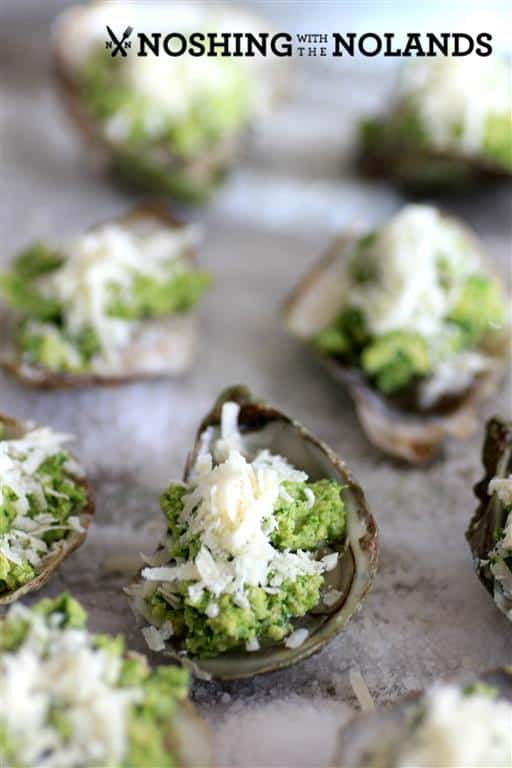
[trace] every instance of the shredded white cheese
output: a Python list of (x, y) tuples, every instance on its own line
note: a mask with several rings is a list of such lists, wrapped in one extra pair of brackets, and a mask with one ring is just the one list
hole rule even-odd
[(322, 559), (322, 563), (324, 564), (326, 572), (329, 572), (335, 569), (337, 565), (339, 557), (339, 553), (335, 552), (325, 555)]
[(372, 696), (360, 670), (356, 667), (350, 669), (349, 674), (349, 679), (351, 686), (361, 708), (361, 712), (370, 712), (375, 710), (375, 705)]
[[(0, 535), (0, 553), (9, 561), (17, 565), (27, 561), (35, 568), (40, 567), (43, 558), (60, 545), (58, 541), (48, 545), (42, 536), (50, 530), (64, 529), (82, 531), (79, 516), (71, 515), (64, 526), (47, 511), (47, 497), (54, 492), (48, 485), (48, 478), (38, 471), (45, 461), (63, 450), (64, 445), (72, 438), (68, 435), (57, 433), (48, 428), (41, 427), (28, 430), (23, 436), (15, 439), (0, 439), (0, 506), (9, 499), (9, 492), (15, 493), (16, 499), (12, 502), (16, 513), (9, 530)], [(65, 466), (65, 470), (76, 476), (83, 475), (81, 467), (71, 457)], [(31, 509), (31, 497), (36, 501), (40, 513), (28, 516)]]
[(465, 390), (474, 381), (476, 376), (492, 371), (497, 365), (496, 360), (479, 352), (464, 350), (449, 358), (436, 361), (431, 375), (421, 383), (419, 397), (421, 406), (427, 408), (431, 406), (444, 395), (456, 394)]
[[(142, 120), (147, 135), (158, 137), (171, 121), (175, 124), (192, 119), (199, 104), (203, 104), (214, 98), (218, 104), (222, 98), (229, 103), (234, 95), (244, 88), (245, 105), (241, 102), (241, 109), (245, 109), (246, 115), (241, 114), (241, 122), (255, 113), (265, 112), (269, 107), (271, 95), (267, 84), (258, 77), (254, 66), (248, 66), (247, 60), (241, 59), (228, 61), (220, 56), (194, 56), (187, 53), (178, 57), (150, 55), (146, 57), (128, 58), (123, 63), (122, 75), (123, 81), (142, 102), (138, 117)], [(133, 122), (128, 114), (119, 111), (105, 123), (105, 133), (114, 143), (128, 139)]]
[(323, 597), (323, 602), (327, 607), (331, 607), (339, 601), (343, 594), (341, 591), (334, 589), (330, 589)]
[(260, 649), (260, 645), (258, 639), (255, 637), (250, 640), (250, 641), (246, 643), (246, 650), (249, 652), (255, 652), (259, 650)]
[(165, 642), (163, 637), (161, 631), (154, 626), (150, 625), (142, 629), (142, 633), (147, 645), (149, 649), (155, 652), (161, 651), (165, 649)]
[[(16, 605), (8, 613), (9, 618), (29, 621), (29, 629), (25, 640), (16, 652), (1, 654), (0, 659), (0, 725), (5, 729), (8, 740), (14, 744), (16, 756), (15, 762), (28, 768), (67, 768), (74, 765), (100, 766), (121, 764), (126, 750), (126, 719), (128, 706), (141, 700), (143, 693), (139, 688), (114, 688), (120, 669), (120, 659), (107, 652), (93, 647), (90, 636), (85, 630), (52, 628), (44, 618), (21, 605)], [(64, 739), (52, 721), (52, 712), (57, 707), (63, 711), (70, 730), (69, 739)]]
[(219, 607), (217, 603), (216, 603), (210, 602), (212, 603), (209, 603), (205, 611), (206, 615), (210, 618), (216, 618), (219, 614)]
[(291, 633), (286, 639), (284, 643), (286, 647), (290, 649), (294, 649), (300, 647), (305, 641), (309, 635), (309, 630), (305, 628), (299, 628)]
[(505, 507), (512, 506), (512, 475), (505, 478), (495, 477), (489, 482), (489, 493), (491, 494), (495, 493), (499, 500)]
[[(480, 261), (476, 251), (468, 239), (464, 239), (459, 226), (443, 217), (437, 209), (424, 205), (411, 204), (406, 206), (377, 232), (376, 238), (362, 258), (368, 259), (376, 278), (362, 283), (353, 282), (350, 272), (352, 267), (349, 259), (345, 301), (361, 310), (371, 334), (377, 336), (396, 331), (418, 332), (426, 342), (432, 366), (429, 376), (421, 383), (419, 395), (420, 405), (425, 408), (432, 406), (443, 394), (463, 391), (478, 375), (492, 370), (496, 365), (496, 360), (476, 349), (453, 353), (454, 331), (445, 321), (459, 298), (462, 284), (471, 275), (481, 271)], [(360, 254), (356, 252), (354, 258), (360, 258)]]
[(184, 268), (181, 258), (198, 236), (192, 228), (171, 228), (152, 220), (135, 220), (125, 224), (109, 223), (78, 238), (62, 249), (66, 260), (61, 267), (39, 281), (42, 292), (48, 297), (56, 299), (63, 307), (66, 328), (72, 333), (78, 333), (90, 327), (98, 334), (103, 350), (93, 361), (93, 367), (99, 371), (118, 366), (120, 352), (132, 339), (140, 323), (110, 316), (108, 311), (112, 298), (111, 285), (119, 286), (122, 297), (129, 297), (134, 274), (164, 279), (170, 275), (170, 265), (174, 262), (174, 269), (178, 272)]
[[(438, 210), (429, 206), (412, 204), (406, 206), (386, 224), (379, 229), (376, 241), (371, 247), (369, 258), (374, 261), (378, 279), (351, 286), (350, 303), (362, 309), (371, 332), (376, 335), (397, 330), (412, 330), (431, 338), (443, 332), (443, 321), (457, 294), (461, 280), (478, 267), (477, 255), (470, 250), (461, 248), (461, 230), (449, 221), (444, 220)], [(446, 258), (451, 271), (458, 277), (452, 286), (443, 286), (439, 280), (438, 257)]]
[(483, 59), (472, 56), (463, 58), (447, 57), (424, 58), (411, 61), (403, 70), (403, 76), (397, 91), (397, 103), (412, 100), (433, 145), (441, 149), (456, 149), (468, 154), (477, 154), (482, 148), (487, 118), (491, 115), (504, 115), (510, 112), (510, 80), (507, 65), (497, 58)]
[(512, 705), (507, 701), (499, 700), (477, 693), (466, 695), (456, 686), (439, 684), (434, 686), (425, 696), (424, 713), (421, 721), (400, 751), (397, 768), (459, 768), (463, 766), (474, 768), (510, 768), (512, 744)]

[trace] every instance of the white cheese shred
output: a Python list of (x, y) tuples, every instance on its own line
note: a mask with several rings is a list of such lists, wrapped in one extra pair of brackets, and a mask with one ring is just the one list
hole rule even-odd
[(353, 691), (362, 711), (365, 712), (370, 712), (375, 710), (375, 705), (367, 685), (360, 671), (356, 666), (349, 670), (349, 680)]
[[(120, 659), (107, 651), (94, 646), (91, 635), (84, 629), (59, 627), (58, 615), (53, 615), (54, 622), (18, 603), (8, 612), (7, 619), (26, 621), (28, 626), (27, 634), (17, 650), (0, 654), (0, 725), (15, 748), (14, 764), (30, 766), (54, 766), (58, 768), (79, 765), (121, 765), (126, 752), (128, 707), (143, 700), (143, 690), (138, 687), (116, 687), (120, 669)], [(61, 712), (70, 729), (65, 739), (51, 720), (56, 709)]]
[[(65, 444), (71, 440), (71, 436), (55, 432), (48, 428), (25, 425), (28, 429), (22, 437), (0, 439), (0, 506), (8, 499), (11, 492), (16, 496), (12, 503), (16, 514), (7, 531), (0, 535), (0, 554), (13, 564), (20, 565), (27, 561), (36, 569), (42, 564), (44, 558), (62, 546), (62, 540), (47, 544), (43, 538), (45, 533), (54, 530), (66, 530), (72, 532), (83, 532), (78, 515), (71, 515), (64, 525), (48, 511), (48, 497), (59, 495), (49, 487), (48, 478), (39, 470), (46, 461), (64, 450)], [(69, 457), (64, 469), (78, 477), (83, 476), (83, 470), (77, 462)], [(34, 514), (33, 505), (35, 501), (39, 511)]]
[(309, 630), (305, 628), (299, 628), (291, 633), (285, 640), (285, 646), (290, 649), (295, 649), (301, 646), (305, 641), (309, 635)]

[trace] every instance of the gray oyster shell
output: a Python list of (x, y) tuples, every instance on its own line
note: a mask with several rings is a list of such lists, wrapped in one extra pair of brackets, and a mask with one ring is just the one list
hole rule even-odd
[[(349, 366), (332, 356), (324, 355), (312, 350), (331, 375), (347, 388), (353, 400), (361, 426), (371, 442), (386, 453), (412, 464), (423, 464), (433, 457), (447, 436), (463, 438), (474, 432), (478, 424), (478, 405), (493, 394), (502, 378), (505, 368), (508, 349), (508, 337), (505, 331), (494, 346), (484, 351), (493, 361), (492, 369), (475, 377), (471, 385), (439, 412), (406, 410), (382, 395), (370, 385), (359, 369)], [(310, 347), (313, 335), (334, 320), (339, 311), (341, 298), (339, 286), (345, 279), (344, 269), (347, 256), (355, 240), (355, 236), (344, 236), (336, 239), (323, 257), (302, 279), (285, 302), (282, 311), (285, 326), (292, 336)], [(463, 237), (474, 246), (475, 240), (471, 233), (456, 221)]]
[(472, 518), (466, 533), (466, 537), (472, 552), (475, 570), (479, 579), (492, 596), (500, 610), (512, 621), (512, 599), (504, 593), (502, 586), (495, 578), (490, 567), (489, 556), (495, 545), (495, 532), (504, 528), (509, 514), (504, 506), (494, 494), (489, 494), (489, 483), (495, 477), (505, 477), (512, 473), (512, 422), (493, 418), (487, 423), (486, 432), (482, 453), (482, 461), (485, 473), (481, 481), (475, 485), (474, 491), (480, 503)]

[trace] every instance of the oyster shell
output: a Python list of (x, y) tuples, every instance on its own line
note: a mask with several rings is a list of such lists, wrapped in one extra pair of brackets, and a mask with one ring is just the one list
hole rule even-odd
[[(302, 619), (296, 620), (296, 628), (303, 627), (309, 630), (308, 638), (298, 647), (291, 649), (281, 643), (264, 647), (254, 652), (241, 651), (224, 653), (214, 658), (202, 659), (187, 654), (197, 673), (223, 680), (241, 679), (286, 667), (309, 657), (345, 628), (353, 614), (358, 610), (370, 587), (377, 568), (378, 549), (377, 528), (366, 502), (363, 491), (353, 478), (344, 462), (326, 445), (315, 437), (299, 423), (261, 401), (254, 400), (246, 387), (236, 386), (223, 391), (211, 411), (200, 424), (193, 449), (188, 458), (184, 474), (184, 482), (188, 480), (199, 453), (207, 449), (219, 435), (222, 405), (226, 402), (235, 402), (240, 405), (239, 428), (242, 434), (244, 451), (249, 457), (264, 448), (284, 456), (295, 466), (307, 472), (312, 479), (327, 477), (334, 479), (343, 485), (342, 494), (347, 512), (347, 541), (342, 543), (338, 550), (341, 554), (336, 568), (326, 574), (326, 586), (335, 588), (342, 594), (334, 605), (328, 606), (321, 604)], [(181, 643), (172, 645), (172, 636), (169, 643), (175, 655), (182, 655)], [(135, 578), (135, 583), (141, 583), (140, 572)]]
[(482, 452), (482, 458), (485, 474), (481, 481), (476, 484), (474, 490), (480, 503), (470, 523), (466, 536), (473, 555), (475, 569), (479, 579), (493, 597), (500, 610), (512, 620), (512, 600), (504, 594), (501, 584), (495, 580), (488, 557), (495, 546), (495, 532), (504, 528), (508, 515), (507, 510), (494, 493), (489, 495), (489, 483), (495, 476), (506, 477), (512, 472), (512, 422), (493, 418), (487, 423), (485, 439)]
[[(0, 593), (0, 606), (12, 603), (30, 592), (36, 591), (46, 584), (54, 572), (71, 553), (83, 544), (87, 535), (87, 532), (95, 511), (95, 504), (93, 492), (86, 478), (72, 476), (73, 480), (84, 487), (87, 495), (86, 505), (80, 514), (80, 520), (82, 531), (70, 531), (67, 537), (61, 541), (55, 551), (44, 559), (40, 572), (31, 580), (13, 591)], [(33, 426), (0, 414), (0, 424), (5, 430), (4, 436), (11, 439), (22, 437)]]
[[(93, 43), (103, 44), (107, 24), (116, 29), (124, 29), (129, 22), (136, 30), (171, 31), (204, 29), (204, 16), (211, 11), (207, 2), (199, 0), (175, 3), (167, 7), (152, 7), (142, 2), (113, 5), (108, 2), (93, 2), (68, 9), (56, 20), (53, 37), (53, 52), (55, 73), (63, 100), (76, 127), (94, 153), (98, 164), (110, 170), (121, 183), (155, 195), (166, 195), (192, 202), (203, 202), (209, 197), (243, 152), (251, 128), (246, 126), (234, 133), (228, 134), (210, 147), (194, 157), (182, 158), (167, 149), (156, 147), (144, 152), (144, 156), (135, 153), (123, 142), (110, 139), (97, 119), (88, 108), (82, 96), (81, 64)], [(286, 87), (287, 74), (284, 67), (276, 65), (276, 57), (260, 57), (256, 62), (256, 76), (265, 95), (266, 104), (252, 115), (253, 124), (267, 108), (279, 100)], [(268, 33), (270, 27), (258, 15), (226, 4), (215, 7), (214, 23), (219, 30), (237, 29)]]
[(509, 146), (505, 138), (512, 126), (507, 120), (508, 86), (508, 63), (500, 57), (473, 63), (445, 55), (411, 61), (402, 65), (387, 108), (380, 114), (361, 123), (360, 165), (369, 175), (387, 176), (407, 187), (422, 190), (458, 190), (468, 192), (482, 182), (495, 182), (512, 177)]
[[(338, 749), (333, 765), (349, 768), (394, 768), (393, 758), (387, 751), (394, 740), (402, 735), (409, 715), (421, 698), (422, 694), (418, 692), (404, 697), (381, 710), (356, 716), (341, 729), (338, 741)], [(491, 670), (479, 677), (475, 682), (493, 686), (498, 689), (500, 698), (512, 701), (512, 667)], [(380, 750), (377, 755), (375, 749)]]
[(459, 190), (468, 191), (479, 186), (508, 180), (512, 177), (512, 173), (490, 159), (468, 156), (461, 153), (437, 150), (433, 148), (416, 149), (398, 144), (384, 142), (381, 146), (371, 146), (363, 142), (359, 152), (358, 163), (362, 173), (373, 178), (389, 178), (406, 189), (416, 192)]
[[(130, 344), (123, 353), (121, 370), (110, 373), (87, 372), (77, 373), (53, 371), (27, 362), (21, 359), (17, 350), (16, 337), (17, 318), (14, 313), (0, 305), (0, 327), (5, 338), (5, 343), (0, 350), (0, 367), (14, 376), (25, 385), (43, 389), (59, 389), (95, 386), (115, 386), (138, 380), (178, 375), (188, 370), (194, 360), (198, 339), (198, 318), (195, 310), (142, 322), (140, 328)], [(121, 225), (139, 221), (162, 223), (171, 228), (179, 228), (185, 226), (162, 206), (146, 203), (136, 206), (127, 213), (111, 220)], [(192, 249), (183, 256), (195, 265), (196, 253)]]
[[(476, 377), (469, 388), (441, 403), (441, 407), (426, 411), (414, 411), (400, 407), (400, 403), (384, 397), (371, 386), (358, 368), (344, 364), (334, 357), (314, 352), (334, 378), (346, 386), (354, 402), (360, 423), (369, 440), (386, 453), (413, 464), (420, 464), (432, 458), (446, 436), (464, 438), (477, 428), (477, 407), (480, 402), (493, 394), (503, 375), (508, 348), (506, 332), (493, 347), (485, 352), (494, 360), (492, 369)], [(356, 236), (344, 236), (336, 239), (323, 258), (301, 280), (283, 306), (284, 321), (289, 333), (308, 345), (313, 335), (334, 320), (340, 308), (340, 285), (345, 279), (345, 262)], [(476, 242), (471, 233), (457, 223), (462, 236), (470, 243)]]

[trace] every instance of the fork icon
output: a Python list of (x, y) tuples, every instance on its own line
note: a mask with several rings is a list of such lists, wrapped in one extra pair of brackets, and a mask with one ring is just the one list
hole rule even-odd
[(130, 47), (131, 43), (127, 41), (133, 31), (133, 27), (127, 26), (123, 33), (121, 39), (118, 39), (111, 28), (107, 24), (106, 28), (110, 38), (110, 40), (106, 42), (106, 47), (112, 50), (112, 57), (115, 57), (119, 52), (123, 57), (127, 57), (127, 53), (126, 49)]

